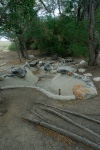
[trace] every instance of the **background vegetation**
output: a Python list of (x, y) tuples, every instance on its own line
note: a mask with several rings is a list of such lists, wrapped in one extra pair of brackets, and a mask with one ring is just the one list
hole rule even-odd
[[(51, 55), (56, 54), (57, 54), (64, 57), (72, 56), (77, 57), (88, 57), (90, 61), (90, 65), (94, 65), (96, 64), (96, 60), (99, 49), (100, 37), (99, 39), (100, 31), (100, 8), (99, 10), (100, 1), (98, 0), (37, 0), (21, 0), (23, 1), (17, 0), (18, 1), (12, 0), (8, 0), (10, 1), (5, 0), (1, 0), (0, 4), (0, 9), (1, 15), (0, 19), (1, 21), (0, 30), (0, 34), (8, 37), (14, 42), (9, 48), (10, 50), (14, 50), (16, 45), (20, 52), (22, 57), (29, 58), (28, 55), (27, 50), (31, 49), (34, 50), (39, 49), (42, 53)], [(93, 49), (90, 48), (93, 47)]]

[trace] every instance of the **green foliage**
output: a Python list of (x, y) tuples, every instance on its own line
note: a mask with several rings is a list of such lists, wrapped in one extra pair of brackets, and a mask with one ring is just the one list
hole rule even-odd
[(33, 42), (30, 46), (30, 47), (32, 50), (36, 49), (36, 44), (34, 43)]
[(46, 53), (53, 54), (57, 53), (62, 56), (67, 56), (71, 55), (76, 56), (84, 56), (84, 57), (88, 55), (87, 52), (88, 52), (87, 43), (88, 37), (86, 27), (86, 22), (84, 21), (82, 21), (78, 23), (75, 19), (71, 19), (68, 17), (64, 17), (54, 18), (50, 17), (41, 24), (41, 26), (38, 41), (39, 49), (43, 52), (41, 53)]
[(11, 43), (8, 48), (10, 51), (15, 51), (16, 49), (15, 43)]
[[(0, 31), (3, 35), (3, 32), (16, 41), (17, 38), (18, 40), (17, 42), (21, 48), (21, 50), (24, 50), (23, 43), (24, 41), (24, 45), (28, 48), (35, 49), (38, 47), (41, 51), (43, 53), (53, 54), (57, 53), (61, 56), (72, 56), (79, 57), (81, 56), (88, 57), (88, 33), (87, 31), (88, 27), (88, 23), (84, 20), (84, 16), (82, 19), (81, 17), (83, 14), (83, 7), (84, 7), (81, 0), (58, 0), (60, 1), (52, 0), (49, 1), (45, 0), (40, 1), (30, 0), (9, 0), (9, 2), (5, 0), (6, 2), (2, 7), (0, 11), (2, 13), (8, 2), (9, 6), (6, 15), (3, 19), (3, 23), (1, 28), (0, 26)], [(96, 22), (99, 22), (99, 23), (96, 24), (96, 36), (100, 37), (99, 36), (100, 32), (100, 8), (96, 14)], [(15, 49), (15, 45), (13, 43), (10, 47), (11, 51)], [(78, 18), (78, 5), (80, 9), (80, 17), (81, 19)], [(54, 15), (56, 10), (59, 10), (59, 14), (58, 16)]]

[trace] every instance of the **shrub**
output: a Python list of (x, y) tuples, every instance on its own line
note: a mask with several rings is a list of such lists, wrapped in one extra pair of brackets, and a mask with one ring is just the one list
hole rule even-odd
[(11, 45), (9, 45), (8, 49), (11, 51), (15, 51), (16, 49), (15, 43), (11, 43)]

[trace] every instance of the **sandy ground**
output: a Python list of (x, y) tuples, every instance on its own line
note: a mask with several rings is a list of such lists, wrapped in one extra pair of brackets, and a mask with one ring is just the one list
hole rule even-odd
[[(91, 116), (99, 120), (100, 120), (100, 82), (94, 82), (95, 85), (98, 91), (98, 96), (92, 99), (86, 100), (82, 100), (62, 101), (57, 101), (50, 98), (49, 98), (40, 92), (36, 90), (24, 88), (22, 89), (16, 89), (10, 90), (12, 89), (2, 91), (2, 95), (4, 100), (3, 104), (0, 105), (0, 108), (5, 107), (6, 107), (8, 111), (5, 115), (1, 116), (0, 117), (0, 150), (52, 150), (82, 150), (92, 150), (91, 148), (80, 143), (74, 141), (69, 138), (67, 138), (56, 133), (46, 129), (39, 126), (37, 126), (22, 119), (22, 116), (30, 112), (30, 109), (32, 109), (34, 105), (34, 102), (40, 102), (51, 105), (60, 107), (64, 109), (66, 109)], [(0, 59), (0, 64), (3, 63), (8, 63), (4, 66), (0, 67), (0, 73), (7, 73), (8, 68), (12, 65), (18, 65), (20, 64), (17, 56), (16, 56), (15, 52), (4, 52), (3, 51), (2, 56), (4, 56), (4, 59)], [(86, 70), (94, 75), (92, 78), (100, 76), (100, 68), (93, 67)], [(95, 127), (98, 133), (100, 132), (100, 128), (96, 125)], [(23, 61), (21, 64), (24, 64), (24, 59)]]

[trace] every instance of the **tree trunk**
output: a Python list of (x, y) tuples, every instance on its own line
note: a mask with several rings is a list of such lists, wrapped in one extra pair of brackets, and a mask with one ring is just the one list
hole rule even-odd
[(22, 56), (23, 57), (27, 59), (29, 59), (29, 56), (27, 51), (26, 44), (23, 37), (21, 35), (17, 35), (18, 37), (20, 47), (20, 51)]
[(89, 38), (88, 42), (89, 46), (89, 60), (88, 64), (89, 66), (93, 66), (97, 65), (97, 60), (99, 47), (98, 38), (97, 39), (95, 32), (96, 34), (95, 27), (95, 14), (97, 7), (97, 0), (85, 0), (84, 3), (84, 18), (89, 20), (88, 32)]
[(90, 55), (89, 60), (89, 65), (92, 66), (96, 65), (95, 49), (95, 33), (94, 28), (95, 24), (95, 20), (94, 16), (95, 12), (95, 8), (93, 7), (95, 7), (94, 2), (94, 0), (90, 0), (89, 7), (89, 31), (88, 29), (89, 33), (89, 53), (90, 53), (89, 57)]

